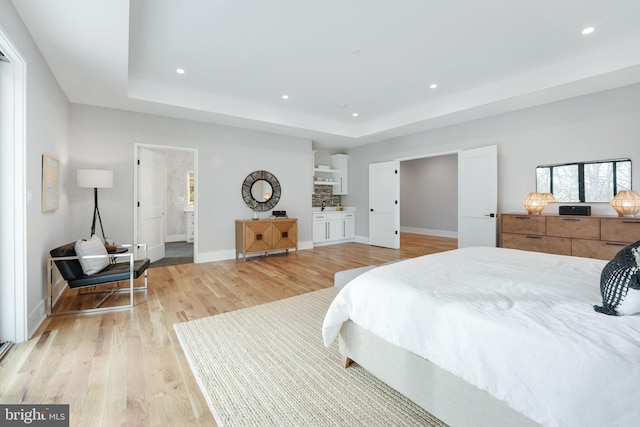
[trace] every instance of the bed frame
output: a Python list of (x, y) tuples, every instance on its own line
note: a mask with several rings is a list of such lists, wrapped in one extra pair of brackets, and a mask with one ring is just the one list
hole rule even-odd
[(357, 325), (351, 321), (347, 321), (342, 327), (339, 336), (339, 345), (343, 366), (347, 367), (353, 361), (450, 426), (488, 427), (505, 426), (534, 427), (539, 425), (502, 402), (493, 397), (486, 392), (439, 368), (425, 359), (391, 344)]

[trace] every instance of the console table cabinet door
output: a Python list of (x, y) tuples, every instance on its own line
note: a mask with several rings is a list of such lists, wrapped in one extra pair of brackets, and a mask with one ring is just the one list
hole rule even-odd
[(253, 221), (254, 222), (245, 223), (244, 240), (244, 248), (246, 252), (260, 252), (272, 249), (273, 233), (272, 224), (267, 222)]
[(272, 247), (274, 249), (284, 249), (297, 248), (297, 243), (298, 239), (297, 234), (297, 220), (281, 220), (272, 222), (273, 231), (272, 236), (273, 240)]

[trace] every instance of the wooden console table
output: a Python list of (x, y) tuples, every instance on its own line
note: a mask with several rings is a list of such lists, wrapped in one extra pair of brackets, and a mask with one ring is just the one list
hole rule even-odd
[(501, 214), (501, 243), (502, 247), (550, 253), (585, 257), (608, 260), (612, 259), (619, 250), (631, 243), (640, 240), (640, 218), (632, 217), (597, 216), (573, 216), (549, 214), (534, 215), (510, 214)]
[(242, 255), (245, 262), (247, 254), (256, 253), (265, 253), (266, 256), (270, 252), (284, 250), (288, 253), (289, 249), (295, 249), (296, 253), (298, 249), (298, 238), (297, 219), (293, 218), (285, 219), (236, 220), (236, 261)]

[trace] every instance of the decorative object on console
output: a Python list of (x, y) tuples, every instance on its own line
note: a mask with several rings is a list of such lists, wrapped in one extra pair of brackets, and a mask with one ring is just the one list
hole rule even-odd
[(529, 214), (540, 214), (548, 202), (546, 196), (542, 193), (530, 192), (523, 201), (523, 205)]
[(559, 206), (559, 215), (568, 215), (587, 216), (591, 216), (591, 206), (575, 206), (572, 205), (568, 206)]
[(109, 170), (87, 169), (77, 169), (77, 186), (83, 188), (94, 188), (94, 209), (92, 225), (90, 235), (91, 236), (95, 235), (96, 221), (96, 217), (100, 224), (103, 240), (106, 240), (103, 226), (98, 206), (98, 188), (113, 188), (113, 172)]
[(635, 216), (640, 210), (640, 195), (632, 190), (620, 190), (616, 195), (610, 202), (611, 206), (615, 209), (619, 216)]
[(245, 179), (242, 185), (242, 197), (245, 202), (254, 212), (254, 219), (259, 219), (257, 212), (264, 212), (273, 209), (278, 202), (281, 196), (281, 189), (279, 181), (274, 175), (269, 172), (260, 170), (250, 173)]

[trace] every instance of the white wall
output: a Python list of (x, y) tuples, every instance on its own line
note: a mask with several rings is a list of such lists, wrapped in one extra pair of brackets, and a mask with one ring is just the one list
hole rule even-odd
[(448, 237), (457, 237), (458, 221), (458, 209), (457, 205), (458, 197), (458, 157), (455, 153), (447, 155), (400, 161), (400, 221), (401, 231)]
[[(46, 293), (46, 258), (48, 251), (61, 244), (66, 242), (65, 218), (68, 213), (68, 206), (65, 191), (67, 184), (64, 172), (68, 167), (68, 126), (69, 104), (45, 61), (10, 1), (0, 1), (0, 27), (27, 62), (26, 103), (26, 119), (25, 180), (27, 193), (31, 195), (31, 200), (26, 206), (26, 223), (27, 311), (28, 318), (27, 325), (29, 337), (42, 321), (44, 314), (43, 300)], [(60, 168), (63, 173), (60, 180), (60, 197), (58, 211), (43, 213), (41, 209), (41, 160), (43, 152), (60, 159)], [(0, 282), (0, 286), (13, 285)]]
[[(70, 175), (78, 168), (105, 168), (114, 170), (114, 189), (100, 190), (100, 209), (104, 226), (117, 242), (132, 241), (134, 226), (133, 221), (134, 143), (198, 149), (196, 202), (198, 223), (196, 260), (200, 262), (212, 260), (233, 258), (235, 245), (234, 220), (251, 218), (251, 211), (241, 198), (241, 185), (247, 175), (256, 170), (266, 170), (277, 176), (282, 188), (282, 195), (276, 209), (287, 211), (289, 216), (299, 219), (299, 241), (301, 247), (311, 247), (311, 173), (312, 153), (310, 140), (268, 133), (137, 113), (73, 104), (70, 111), (71, 149), (73, 156), (70, 167)], [(70, 215), (66, 218), (69, 231), (80, 237), (86, 236), (90, 227), (93, 200), (85, 189), (69, 188)], [(262, 213), (265, 218), (270, 213)]]
[[(358, 147), (350, 150), (350, 191), (344, 204), (357, 207), (356, 234), (365, 239), (368, 235), (368, 167), (369, 163), (405, 158), (434, 153), (442, 153), (496, 144), (498, 145), (498, 200), (500, 212), (524, 212), (521, 201), (528, 192), (535, 191), (535, 166), (542, 164), (627, 157), (632, 160), (633, 184), (636, 191), (640, 184), (640, 90), (640, 85), (633, 85), (608, 91), (443, 128)], [(592, 213), (615, 215), (615, 211), (607, 204), (592, 204)], [(557, 212), (557, 205), (551, 205), (544, 212)]]

